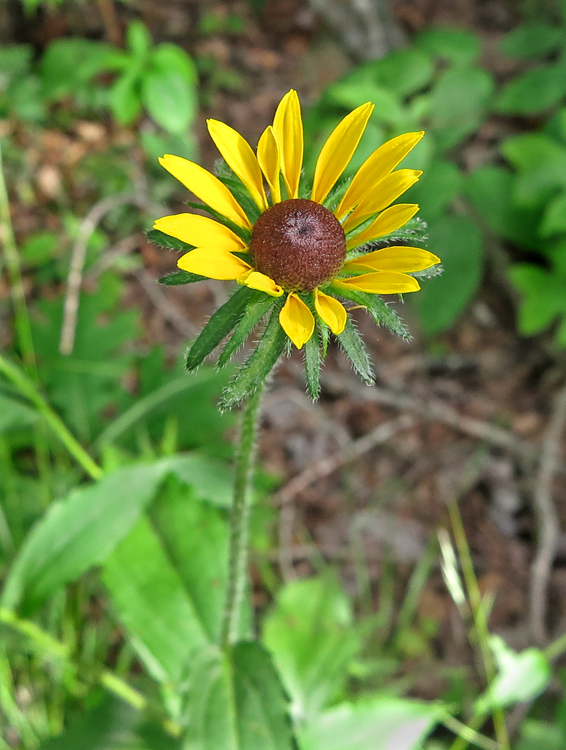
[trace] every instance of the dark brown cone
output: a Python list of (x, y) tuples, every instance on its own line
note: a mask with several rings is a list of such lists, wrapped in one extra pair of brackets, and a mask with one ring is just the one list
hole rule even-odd
[(346, 240), (342, 226), (332, 213), (322, 205), (306, 199), (290, 199), (274, 205), (261, 215), (253, 227), (250, 243), (250, 251), (256, 269), (271, 278), (278, 284), (288, 291), (311, 290), (336, 276), (341, 268), (346, 256)]

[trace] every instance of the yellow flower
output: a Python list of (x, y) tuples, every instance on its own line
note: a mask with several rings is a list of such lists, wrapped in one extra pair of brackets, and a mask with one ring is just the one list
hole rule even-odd
[[(416, 204), (391, 204), (419, 179), (421, 171), (396, 168), (420, 140), (423, 132), (410, 133), (391, 139), (368, 157), (340, 196), (331, 194), (354, 154), (374, 107), (369, 102), (357, 108), (339, 123), (324, 145), (316, 163), (311, 191), (306, 192), (302, 175), (304, 142), (300, 103), (296, 92), (292, 90), (282, 98), (272, 123), (260, 137), (256, 154), (243, 137), (225, 123), (209, 119), (207, 128), (220, 153), (237, 180), (221, 180), (196, 164), (178, 156), (164, 155), (159, 163), (200, 199), (213, 218), (187, 213), (157, 219), (154, 228), (195, 248), (178, 259), (179, 269), (213, 279), (232, 280), (276, 298), (282, 296), (278, 322), (295, 346), (302, 349), (316, 331), (316, 318), (338, 336), (347, 324), (347, 311), (337, 297), (347, 298), (351, 293), (394, 294), (417, 291), (420, 287), (414, 275), (440, 262), (438, 257), (418, 247), (394, 246), (365, 252), (363, 246), (398, 231), (419, 211)], [(242, 198), (241, 185), (247, 194)]]

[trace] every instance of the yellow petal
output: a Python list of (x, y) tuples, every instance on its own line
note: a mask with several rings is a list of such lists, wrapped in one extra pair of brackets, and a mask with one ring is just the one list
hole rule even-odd
[(440, 262), (440, 258), (424, 249), (404, 246), (391, 246), (360, 256), (345, 263), (343, 269), (346, 273), (351, 271), (371, 269), (379, 271), (391, 271), (399, 273), (411, 273), (424, 270)]
[(257, 271), (251, 271), (245, 275), (245, 276), (242, 280), (238, 279), (239, 282), (251, 288), (265, 292), (270, 295), (276, 297), (281, 296), (284, 292), (283, 288), (278, 285), (269, 277)]
[(418, 281), (413, 277), (401, 273), (387, 272), (374, 272), (347, 279), (334, 280), (333, 285), (339, 288), (350, 289), (366, 292), (380, 294), (394, 294), (418, 291), (420, 288)]
[(338, 300), (315, 289), (315, 309), (320, 317), (329, 327), (335, 335), (341, 334), (346, 325), (347, 319), (347, 313), (344, 307)]
[(229, 228), (210, 218), (192, 213), (184, 213), (163, 217), (155, 221), (152, 227), (196, 247), (206, 246), (229, 251), (245, 251), (247, 247), (244, 241)]
[(330, 135), (323, 147), (316, 164), (311, 197), (314, 202), (322, 203), (350, 161), (358, 145), (374, 107), (372, 103), (366, 103), (353, 111), (342, 120)]
[(268, 126), (259, 139), (257, 150), (257, 158), (262, 171), (270, 187), (272, 203), (274, 204), (281, 201), (281, 194), (279, 178), (280, 176), (281, 163), (278, 144), (272, 126)]
[(301, 349), (306, 342), (310, 339), (314, 331), (315, 325), (314, 317), (309, 308), (295, 293), (290, 293), (280, 313), (279, 318), (280, 324), (287, 335), (298, 349)]
[(419, 206), (415, 204), (396, 204), (383, 211), (372, 224), (364, 230), (347, 241), (347, 250), (351, 250), (367, 242), (380, 238), (393, 232), (405, 225), (419, 210)]
[(379, 182), (359, 203), (343, 224), (344, 229), (347, 233), (369, 217), (381, 211), (387, 207), (403, 193), (416, 183), (423, 173), (417, 170), (403, 169), (391, 173)]
[(279, 146), (281, 158), (281, 170), (287, 189), (287, 198), (298, 198), (299, 184), (303, 162), (304, 141), (300, 102), (296, 90), (290, 90), (282, 99), (278, 106), (274, 117), (273, 126), (274, 133)]
[(236, 279), (251, 268), (247, 263), (236, 256), (226, 251), (213, 248), (198, 248), (181, 257), (177, 264), (179, 268), (187, 271), (214, 279), (223, 280), (231, 280)]
[(208, 119), (207, 126), (211, 137), (227, 164), (240, 179), (248, 190), (253, 200), (263, 212), (267, 207), (267, 202), (263, 185), (262, 174), (256, 157), (252, 149), (245, 139), (235, 130), (226, 124), (213, 119)]
[(335, 212), (336, 217), (340, 219), (356, 206), (365, 195), (374, 188), (376, 184), (390, 173), (405, 157), (423, 137), (424, 131), (409, 133), (399, 136), (388, 141), (371, 154), (358, 171), (354, 177)]
[(251, 223), (244, 211), (227, 187), (217, 178), (205, 169), (193, 162), (178, 156), (167, 154), (160, 158), (159, 162), (164, 168), (184, 185), (198, 198), (211, 208), (237, 225), (251, 229)]

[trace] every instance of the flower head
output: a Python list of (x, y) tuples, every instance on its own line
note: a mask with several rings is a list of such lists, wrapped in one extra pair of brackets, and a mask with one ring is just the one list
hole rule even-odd
[[(393, 204), (422, 174), (416, 170), (396, 168), (422, 137), (422, 131), (394, 137), (371, 154), (350, 181), (337, 185), (360, 141), (374, 106), (367, 102), (346, 116), (329, 136), (318, 157), (310, 190), (303, 176), (303, 130), (299, 98), (293, 89), (280, 100), (273, 122), (260, 136), (256, 154), (242, 136), (223, 122), (208, 120), (208, 130), (226, 164), (217, 176), (181, 157), (166, 154), (159, 163), (198, 197), (211, 218), (186, 212), (156, 220), (152, 239), (188, 251), (177, 261), (181, 272), (163, 280), (165, 284), (187, 283), (204, 278), (235, 280), (241, 287), (215, 315), (189, 352), (188, 367), (194, 367), (235, 327), (235, 331), (220, 360), (223, 365), (265, 314), (271, 313), (262, 341), (246, 365), (253, 371), (263, 340), (273, 341), (265, 362), (277, 359), (290, 340), (299, 350), (306, 345), (307, 378), (312, 395), (317, 395), (321, 348), (325, 355), (329, 331), (336, 335), (358, 371), (368, 381), (372, 372), (360, 340), (340, 297), (367, 308), (374, 318), (403, 334), (405, 330), (394, 314), (376, 295), (419, 291), (416, 275), (439, 263), (439, 258), (424, 249), (405, 245), (379, 246), (377, 240), (400, 241), (395, 235), (418, 213), (417, 204)], [(164, 235), (179, 242), (163, 241)]]

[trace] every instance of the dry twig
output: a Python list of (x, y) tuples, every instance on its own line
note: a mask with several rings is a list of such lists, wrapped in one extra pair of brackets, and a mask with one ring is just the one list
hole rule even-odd
[(562, 435), (566, 424), (566, 385), (556, 396), (553, 413), (543, 442), (538, 473), (533, 496), (534, 506), (538, 522), (538, 538), (537, 553), (531, 569), (530, 612), (530, 620), (532, 635), (538, 646), (545, 647), (548, 641), (546, 629), (547, 593), (550, 575), (560, 536), (560, 523), (552, 497), (552, 486), (554, 477), (558, 467)]

